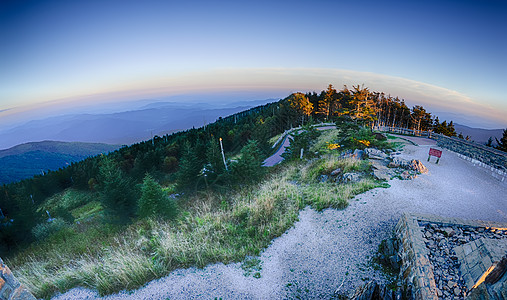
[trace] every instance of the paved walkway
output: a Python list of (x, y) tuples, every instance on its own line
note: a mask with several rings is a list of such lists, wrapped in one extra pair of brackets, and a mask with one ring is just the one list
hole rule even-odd
[[(270, 167), (275, 165), (283, 161), (283, 159), (282, 155), (285, 151), (285, 150), (290, 144), (291, 139), (290, 137), (290, 133), (285, 136), (281, 145), (278, 149), (273, 155), (269, 157), (263, 162), (263, 166)], [(317, 126), (316, 129), (320, 131), (322, 130), (333, 129), (337, 127), (334, 125), (324, 125), (322, 126)]]

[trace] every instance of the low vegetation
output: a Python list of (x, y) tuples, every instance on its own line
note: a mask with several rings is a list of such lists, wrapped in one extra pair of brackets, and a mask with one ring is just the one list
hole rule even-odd
[[(384, 184), (372, 178), (370, 164), (353, 156), (353, 150), (371, 147), (382, 149), (393, 147), (388, 140), (372, 133), (371, 125), (381, 121), (385, 124), (415, 126), (422, 129), (430, 126), (419, 108), (411, 113), (397, 115), (395, 107), (404, 108), (404, 104), (359, 87), (352, 91), (345, 89), (338, 93), (331, 87), (319, 95), (298, 93), (278, 102), (255, 108), (220, 120), (205, 127), (178, 133), (122, 148), (111, 154), (88, 159), (64, 169), (0, 188), (0, 253), (23, 283), (38, 297), (47, 298), (76, 286), (83, 286), (98, 290), (101, 295), (136, 288), (152, 279), (161, 277), (176, 269), (193, 266), (202, 267), (215, 262), (241, 262), (255, 277), (260, 267), (254, 259), (273, 240), (293, 225), (301, 209), (309, 205), (319, 211), (328, 208), (344, 209), (352, 197), (367, 190)], [(284, 154), (284, 163), (271, 168), (262, 167), (263, 160), (273, 152), (272, 144), (280, 133), (297, 125), (302, 127), (292, 133), (292, 142)], [(319, 132), (309, 125), (321, 121), (336, 121), (337, 129)]]
[[(370, 168), (368, 161), (343, 157), (343, 149), (338, 149), (309, 160), (296, 158), (274, 168), (271, 173), (257, 183), (242, 185), (226, 192), (219, 192), (209, 189), (173, 199), (166, 193), (174, 189), (161, 187), (149, 174), (145, 176), (138, 207), (141, 218), (127, 226), (117, 223), (103, 225), (103, 218), (108, 215), (101, 203), (93, 201), (72, 210), (72, 214), (77, 222), (65, 224), (55, 232), (50, 232), (48, 238), (41, 240), (7, 262), (16, 267), (16, 275), (39, 297), (49, 298), (56, 292), (62, 292), (76, 286), (84, 286), (98, 290), (100, 294), (107, 294), (144, 285), (147, 281), (161, 277), (178, 268), (193, 266), (202, 267), (215, 262), (243, 261), (245, 273), (257, 278), (261, 267), (255, 257), (275, 239), (294, 224), (301, 209), (309, 205), (318, 210), (330, 207), (340, 209), (347, 207), (349, 199), (362, 192), (382, 185), (368, 175)], [(352, 183), (334, 182), (319, 182), (319, 176), (328, 174), (338, 168), (346, 172), (358, 172), (366, 175), (360, 181)], [(323, 147), (339, 138), (338, 130), (330, 130), (316, 139), (308, 141), (309, 147)], [(77, 198), (85, 198), (88, 194), (74, 191), (67, 191), (54, 198), (65, 199), (69, 193), (74, 193)], [(174, 208), (161, 214), (159, 209), (154, 210), (150, 207), (170, 207)], [(71, 200), (68, 207), (75, 207)], [(253, 167), (244, 167), (252, 171)], [(178, 209), (178, 215), (173, 214)]]

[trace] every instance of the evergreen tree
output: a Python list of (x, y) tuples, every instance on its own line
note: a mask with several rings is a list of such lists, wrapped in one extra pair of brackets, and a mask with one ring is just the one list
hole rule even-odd
[(264, 173), (264, 170), (262, 166), (263, 160), (262, 154), (258, 146), (258, 142), (254, 140), (250, 140), (242, 149), (240, 152), (240, 158), (231, 166), (233, 175), (235, 180), (239, 182), (245, 182), (256, 181), (260, 179)]
[(448, 136), (453, 137), (457, 136), (454, 126), (453, 121), (450, 121), (448, 125), (447, 130)]
[(438, 128), (439, 128), (440, 124), (438, 116), (434, 119), (434, 120), (432, 128), (433, 128), (433, 131), (437, 132)]
[(177, 211), (176, 206), (173, 200), (169, 198), (158, 183), (147, 173), (144, 178), (143, 183), (141, 190), (142, 194), (138, 202), (138, 213), (139, 217), (144, 218), (152, 216), (157, 216), (170, 219), (176, 215)]
[(421, 129), (427, 127), (427, 124), (424, 122), (428, 119), (428, 115), (430, 116), (432, 115), (428, 114), (422, 106), (417, 105), (412, 108), (411, 118), (412, 124), (412, 128), (415, 130), (423, 130)]
[(304, 123), (305, 117), (309, 117), (311, 114), (313, 110), (313, 105), (305, 94), (298, 92), (299, 93), (294, 93), (290, 96), (288, 100), (292, 108), (293, 108), (300, 114), (301, 118), (301, 124), (304, 125)]
[(206, 183), (211, 185), (218, 183), (227, 181), (227, 174), (223, 159), (219, 145), (219, 141), (213, 138), (212, 138), (208, 144), (206, 155), (206, 163), (201, 171), (201, 175), (205, 176)]
[(134, 214), (136, 207), (137, 189), (135, 183), (124, 174), (119, 168), (117, 163), (113, 159), (106, 155), (103, 160), (99, 172), (100, 189), (99, 190), (101, 203), (110, 222), (126, 223)]
[(180, 168), (177, 174), (177, 182), (178, 186), (184, 189), (197, 186), (197, 180), (204, 164), (200, 161), (199, 156), (194, 147), (191, 146), (187, 139), (184, 143), (182, 156), (180, 160)]
[(330, 115), (332, 115), (332, 114), (336, 105), (337, 96), (337, 92), (334, 88), (332, 84), (329, 84), (328, 88), (325, 93), (325, 94), (321, 96), (321, 100), (318, 101), (318, 107), (317, 114), (319, 114), (323, 115), (326, 121), (329, 120)]
[(506, 128), (503, 132), (503, 135), (501, 139), (500, 140), (496, 139), (498, 146), (496, 148), (502, 151), (507, 152), (507, 130)]
[(375, 112), (374, 103), (371, 98), (369, 89), (362, 86), (356, 85), (358, 86), (353, 86), (354, 90), (353, 93), (353, 97), (351, 101), (352, 110), (351, 113), (351, 117), (355, 120), (359, 120), (369, 122), (373, 121), (375, 117)]
[(489, 138), (486, 144), (484, 144), (488, 147), (492, 147), (492, 143), (493, 143), (492, 137), (489, 137)]

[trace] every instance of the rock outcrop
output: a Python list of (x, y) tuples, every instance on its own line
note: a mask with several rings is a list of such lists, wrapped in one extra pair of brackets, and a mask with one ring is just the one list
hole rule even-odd
[(388, 155), (380, 150), (373, 148), (366, 148), (364, 151), (369, 159), (377, 159), (382, 160), (388, 158)]
[(36, 298), (27, 290), (25, 286), (21, 284), (14, 276), (8, 266), (6, 266), (0, 257), (0, 300), (35, 300)]

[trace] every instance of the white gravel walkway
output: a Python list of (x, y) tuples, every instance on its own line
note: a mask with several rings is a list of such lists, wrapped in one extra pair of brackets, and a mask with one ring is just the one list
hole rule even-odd
[[(382, 274), (366, 266), (382, 240), (390, 236), (396, 223), (403, 212), (428, 213), (442, 216), (507, 222), (507, 182), (501, 182), (490, 175), (487, 170), (462, 159), (454, 153), (444, 149), (439, 164), (426, 161), (429, 148), (435, 142), (420, 138), (410, 138), (420, 146), (407, 145), (400, 157), (420, 159), (430, 171), (411, 181), (390, 180), (391, 187), (387, 189), (375, 189), (359, 195), (350, 202), (350, 206), (344, 210), (327, 209), (320, 213), (308, 208), (300, 212), (298, 223), (275, 241), (261, 254), (262, 265), (261, 278), (245, 277), (239, 263), (226, 265), (220, 264), (211, 265), (203, 269), (176, 270), (166, 277), (149, 283), (144, 287), (132, 292), (124, 292), (99, 299), (287, 299), (299, 297), (306, 299), (329, 299), (340, 286), (339, 293), (349, 294), (367, 278), (382, 280)], [(98, 293), (78, 287), (53, 299), (98, 299)]]

